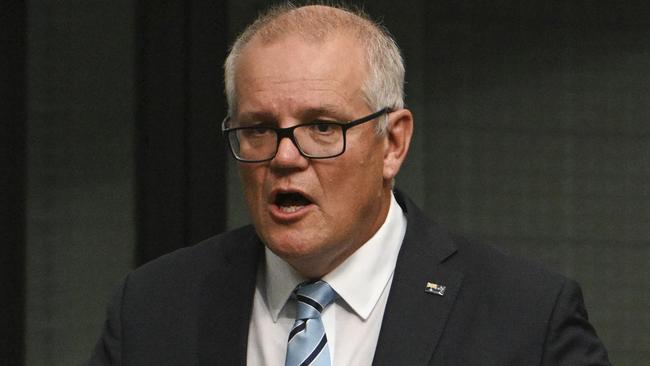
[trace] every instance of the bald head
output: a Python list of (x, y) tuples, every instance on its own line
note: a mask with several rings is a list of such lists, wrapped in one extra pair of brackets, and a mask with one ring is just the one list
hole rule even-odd
[[(364, 14), (341, 8), (318, 5), (299, 7), (288, 4), (278, 7), (272, 8), (244, 30), (234, 43), (225, 64), (225, 83), (230, 115), (235, 113), (237, 105), (237, 86), (235, 82), (239, 57), (247, 46), (254, 47), (279, 41), (290, 35), (309, 43), (325, 42), (335, 36), (342, 35), (355, 40), (359, 48), (363, 50), (365, 69), (362, 88), (363, 97), (371, 109), (376, 110), (386, 107), (398, 109), (403, 107), (404, 66), (398, 47), (385, 29), (371, 20)], [(348, 57), (345, 53), (340, 57)], [(385, 127), (380, 125), (381, 130)]]
[(247, 44), (251, 39), (256, 38), (265, 43), (276, 41), (287, 35), (297, 35), (310, 42), (320, 42), (335, 33), (342, 32), (360, 39), (362, 33), (369, 32), (374, 25), (367, 19), (343, 9), (318, 5), (295, 8), (291, 6), (285, 6), (274, 8), (262, 16), (245, 31), (240, 37), (242, 46)]

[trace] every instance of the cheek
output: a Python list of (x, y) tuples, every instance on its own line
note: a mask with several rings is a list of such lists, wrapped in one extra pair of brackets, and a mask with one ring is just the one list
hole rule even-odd
[(261, 198), (261, 193), (263, 185), (263, 176), (260, 169), (254, 169), (251, 167), (239, 167), (239, 173), (243, 188), (244, 195), (249, 206), (251, 208), (258, 205)]
[(326, 191), (329, 199), (327, 202), (336, 203), (336, 207), (337, 215), (352, 215), (356, 212), (369, 204), (380, 192), (382, 186), (382, 158), (375, 156), (358, 157), (347, 161), (345, 165), (334, 171), (329, 174), (323, 173), (324, 182), (326, 182), (327, 187)]
[(380, 144), (375, 144), (367, 152), (361, 160), (356, 168), (358, 171), (360, 176), (359, 180), (368, 185), (367, 189), (373, 189), (375, 184), (380, 184), (383, 179), (383, 174), (384, 162), (383, 155)]

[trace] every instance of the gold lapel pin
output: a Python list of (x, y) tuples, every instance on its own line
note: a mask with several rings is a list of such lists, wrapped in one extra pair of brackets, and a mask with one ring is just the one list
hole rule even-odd
[(427, 282), (425, 289), (425, 292), (441, 296), (445, 296), (444, 295), (446, 289), (446, 286), (445, 286), (430, 282)]

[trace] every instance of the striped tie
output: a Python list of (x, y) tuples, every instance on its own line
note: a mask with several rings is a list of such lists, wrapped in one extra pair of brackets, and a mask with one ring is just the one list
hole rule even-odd
[(327, 339), (321, 316), (322, 310), (332, 302), (336, 297), (335, 291), (325, 282), (320, 280), (315, 282), (301, 284), (297, 286), (294, 292), (297, 303), (297, 310), (296, 321), (289, 335), (288, 345), (285, 366), (331, 366), (329, 349), (327, 343)]

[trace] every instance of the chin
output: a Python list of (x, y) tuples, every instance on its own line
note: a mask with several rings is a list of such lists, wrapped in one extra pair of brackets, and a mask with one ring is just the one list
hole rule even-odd
[(266, 246), (278, 256), (284, 259), (295, 259), (306, 258), (317, 254), (319, 246), (314, 240), (314, 235), (305, 234), (293, 235), (286, 233), (270, 233), (265, 239)]
[(310, 254), (313, 250), (312, 243), (306, 243), (293, 240), (271, 240), (268, 245), (277, 254), (282, 256), (291, 257), (301, 257)]

